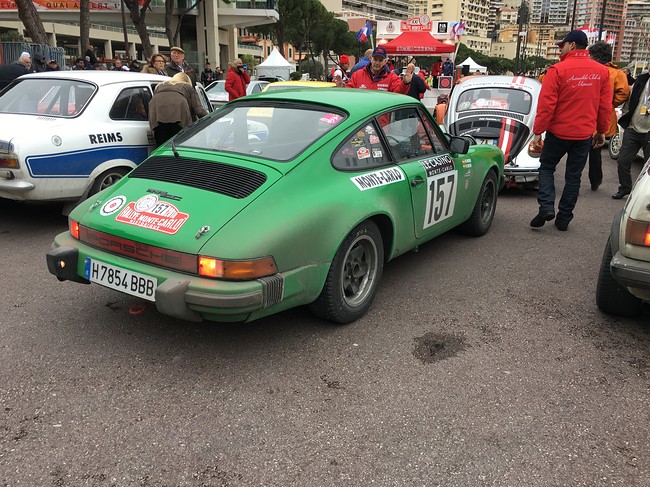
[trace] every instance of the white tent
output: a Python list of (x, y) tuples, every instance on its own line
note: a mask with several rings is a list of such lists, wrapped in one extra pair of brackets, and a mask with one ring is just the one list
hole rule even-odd
[(487, 68), (484, 66), (480, 65), (474, 61), (470, 56), (466, 60), (460, 63), (457, 63), (457, 66), (468, 66), (469, 68), (469, 73), (470, 75), (474, 74), (477, 70), (483, 74), (487, 74)]
[(258, 78), (261, 76), (278, 76), (285, 80), (289, 80), (290, 73), (295, 71), (295, 66), (287, 61), (275, 47), (266, 60), (265, 60), (257, 66), (256, 71)]

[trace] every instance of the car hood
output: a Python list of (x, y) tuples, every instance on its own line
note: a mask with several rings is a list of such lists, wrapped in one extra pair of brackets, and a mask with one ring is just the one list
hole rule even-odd
[(480, 143), (484, 143), (498, 146), (504, 153), (504, 159), (506, 164), (516, 158), (523, 148), (527, 146), (528, 141), (531, 137), (531, 132), (529, 128), (523, 121), (517, 118), (505, 115), (483, 114), (475, 114), (477, 115), (465, 116), (459, 120), (454, 121), (449, 127), (449, 133), (456, 136), (471, 135)]
[(80, 218), (75, 212), (70, 216), (84, 226), (114, 236), (176, 251), (197, 254), (206, 243), (217, 234), (222, 227), (236, 216), (282, 177), (281, 173), (270, 167), (247, 163), (242, 159), (238, 165), (236, 158), (211, 157), (211, 161), (182, 157), (153, 156), (108, 190), (99, 194), (97, 199)]

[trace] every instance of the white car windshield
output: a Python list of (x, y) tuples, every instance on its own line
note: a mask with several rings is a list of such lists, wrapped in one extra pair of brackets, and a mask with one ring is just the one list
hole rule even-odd
[(478, 88), (476, 89), (468, 90), (460, 95), (457, 103), (456, 110), (458, 112), (469, 110), (504, 110), (516, 112), (522, 114), (529, 114), (532, 103), (532, 95), (526, 91), (518, 89), (500, 88)]
[(97, 88), (94, 84), (77, 80), (59, 79), (31, 79), (27, 78), (20, 81), (2, 94), (0, 98), (0, 113), (43, 115), (58, 117), (74, 117), (82, 112)]
[(289, 161), (345, 119), (345, 114), (322, 110), (313, 107), (256, 105), (247, 104), (234, 107), (228, 107), (218, 111), (207, 120), (196, 125), (174, 139), (175, 146), (230, 152), (280, 161)]

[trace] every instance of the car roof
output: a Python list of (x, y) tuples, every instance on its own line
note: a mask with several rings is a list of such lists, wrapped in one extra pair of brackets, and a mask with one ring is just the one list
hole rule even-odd
[(360, 117), (367, 117), (384, 110), (408, 104), (424, 107), (420, 101), (406, 95), (375, 90), (368, 90), (352, 88), (323, 88), (318, 90), (318, 97), (314, 96), (314, 90), (288, 90), (266, 91), (255, 95), (239, 98), (230, 104), (245, 103), (258, 103), (263, 100), (276, 100), (332, 106), (353, 113)]
[(32, 73), (21, 76), (20, 79), (44, 78), (49, 79), (53, 78), (86, 81), (92, 82), (100, 86), (122, 82), (144, 81), (153, 82), (160, 82), (171, 79), (166, 76), (144, 73), (120, 71), (88, 70), (72, 70), (68, 71), (56, 71)]

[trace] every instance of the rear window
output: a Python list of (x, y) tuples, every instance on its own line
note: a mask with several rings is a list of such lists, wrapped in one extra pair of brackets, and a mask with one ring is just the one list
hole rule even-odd
[(48, 79), (28, 79), (22, 80), (4, 92), (0, 98), (0, 113), (44, 115), (58, 117), (73, 117), (79, 115), (86, 107), (97, 88), (94, 84), (76, 80)]
[(208, 119), (195, 125), (175, 138), (175, 145), (184, 147), (228, 152), (280, 161), (287, 161), (292, 159), (344, 120), (347, 116), (342, 112), (336, 112), (329, 110), (320, 110), (314, 107), (258, 105), (247, 104), (227, 107), (218, 111)]
[(526, 91), (518, 89), (502, 88), (478, 88), (463, 92), (459, 97), (456, 107), (456, 111), (459, 112), (470, 110), (506, 110), (516, 112), (522, 114), (529, 114), (532, 103), (532, 97), (530, 93)]

